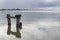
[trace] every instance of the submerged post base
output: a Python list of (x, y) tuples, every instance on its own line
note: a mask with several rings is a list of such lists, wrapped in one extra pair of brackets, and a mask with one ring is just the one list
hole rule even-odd
[(21, 33), (19, 32), (14, 32), (10, 31), (12, 32), (7, 31), (8, 36), (9, 35), (12, 34), (16, 36), (17, 38), (21, 38)]

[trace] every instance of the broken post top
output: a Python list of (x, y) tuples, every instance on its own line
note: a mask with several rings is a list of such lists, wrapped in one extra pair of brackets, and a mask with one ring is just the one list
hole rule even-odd
[(11, 14), (7, 14), (7, 18), (19, 18), (17, 19), (21, 18), (21, 14), (15, 15), (15, 17), (11, 16), (9, 15)]
[(10, 18), (10, 14), (7, 14), (7, 18)]
[(20, 18), (22, 16), (20, 14), (15, 16), (16, 18)]

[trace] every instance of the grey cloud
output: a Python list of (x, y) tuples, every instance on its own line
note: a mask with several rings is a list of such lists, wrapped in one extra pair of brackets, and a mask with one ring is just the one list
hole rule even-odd
[(5, 8), (30, 8), (43, 7), (53, 7), (60, 6), (60, 1), (59, 0), (51, 2), (46, 2), (43, 0), (7, 0), (3, 3), (2, 4), (0, 7)]

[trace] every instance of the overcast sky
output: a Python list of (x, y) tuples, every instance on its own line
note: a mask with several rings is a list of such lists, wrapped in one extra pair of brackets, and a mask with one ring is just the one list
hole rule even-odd
[(0, 8), (31, 8), (44, 7), (59, 7), (60, 5), (60, 0), (0, 0)]

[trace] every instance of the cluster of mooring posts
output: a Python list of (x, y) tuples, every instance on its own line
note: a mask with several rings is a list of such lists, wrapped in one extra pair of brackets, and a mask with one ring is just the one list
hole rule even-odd
[[(9, 15), (11, 14), (7, 14), (7, 15), (8, 27), (7, 33), (8, 35), (12, 34), (16, 36), (17, 38), (21, 38), (21, 34), (19, 30), (20, 29), (21, 31), (22, 27), (22, 23), (20, 22), (19, 22), (21, 18), (21, 15), (15, 15), (15, 17), (11, 16)], [(16, 19), (16, 32), (11, 31), (11, 18)]]

